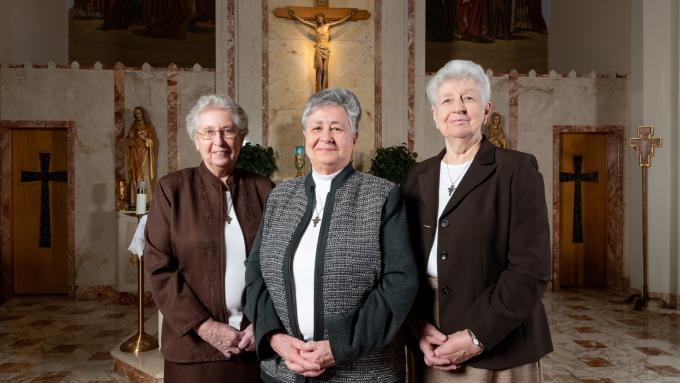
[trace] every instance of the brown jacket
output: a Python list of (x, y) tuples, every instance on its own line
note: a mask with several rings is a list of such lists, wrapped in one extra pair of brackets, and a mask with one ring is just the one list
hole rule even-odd
[[(198, 167), (184, 169), (168, 175), (158, 181), (146, 226), (145, 269), (150, 280), (154, 301), (164, 316), (162, 330), (162, 353), (167, 360), (178, 363), (189, 363), (224, 360), (225, 356), (200, 338), (194, 329), (205, 320), (211, 317), (220, 322), (227, 322), (228, 316), (225, 300), (225, 256), (224, 223), (227, 212), (225, 186), (201, 163)], [(250, 250), (259, 226), (265, 201), (274, 184), (269, 179), (249, 172), (235, 169), (229, 180), (230, 189), (233, 194), (235, 212), (244, 235), (247, 256)]]
[(546, 315), (540, 298), (550, 278), (551, 268), (549, 228), (543, 182), (535, 157), (529, 154), (495, 147), (484, 138), (478, 152), (458, 188), (437, 221), (440, 163), (445, 151), (413, 167), (402, 186), (411, 225), (412, 238), (423, 276), (436, 228), (439, 224), (439, 233), (437, 246), (438, 258), (439, 301), (434, 303), (430, 287), (423, 283), (412, 315), (431, 320), (432, 304), (438, 304), (441, 329), (447, 335), (467, 328), (473, 332), (486, 348), (484, 352), (468, 362), (472, 366), (485, 369), (505, 369), (536, 361), (553, 349)]

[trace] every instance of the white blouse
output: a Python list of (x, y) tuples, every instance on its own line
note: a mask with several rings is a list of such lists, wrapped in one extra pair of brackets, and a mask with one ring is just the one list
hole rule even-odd
[(437, 264), (437, 252), (439, 220), (444, 209), (453, 195), (449, 196), (449, 188), (452, 184), (456, 189), (459, 185), (472, 162), (472, 159), (464, 163), (455, 165), (444, 164), (443, 160), (440, 164), (439, 191), (438, 196), (438, 202), (437, 223), (435, 226), (435, 234), (433, 243), (428, 257), (427, 270), (427, 274), (432, 277), (438, 277)]
[(314, 301), (315, 263), (320, 230), (323, 220), (314, 225), (314, 218), (318, 217), (322, 220), (327, 195), (330, 190), (332, 180), (339, 172), (328, 175), (321, 175), (313, 171), (312, 176), (316, 185), (315, 194), (317, 203), (309, 223), (300, 241), (293, 258), (293, 279), (295, 287), (296, 309), (299, 328), (305, 341), (312, 340), (314, 335)]
[(226, 255), (225, 286), (225, 300), (229, 315), (228, 324), (239, 331), (243, 315), (241, 299), (243, 291), (245, 287), (245, 267), (246, 251), (245, 240), (237, 217), (234, 210), (231, 192), (227, 190), (226, 195), (228, 210), (228, 215), (231, 220), (230, 224), (225, 221), (224, 233), (225, 231)]

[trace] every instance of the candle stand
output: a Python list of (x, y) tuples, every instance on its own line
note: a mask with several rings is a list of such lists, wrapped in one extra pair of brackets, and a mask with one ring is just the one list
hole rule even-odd
[[(138, 257), (138, 328), (137, 333), (125, 341), (120, 346), (120, 351), (128, 353), (133, 353), (137, 354), (143, 352), (154, 350), (158, 348), (158, 343), (155, 338), (144, 331), (144, 265), (143, 256)], [(138, 221), (145, 214), (138, 214), (134, 211), (125, 211), (124, 214), (136, 217)]]

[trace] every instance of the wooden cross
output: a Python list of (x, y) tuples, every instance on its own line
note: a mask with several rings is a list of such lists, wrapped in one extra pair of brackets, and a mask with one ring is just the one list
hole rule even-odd
[(67, 182), (67, 171), (49, 172), (50, 153), (39, 153), (40, 163), (40, 172), (28, 171), (20, 171), (20, 182), (24, 183), (27, 182), (41, 181), (40, 214), (39, 247), (44, 248), (51, 247), (50, 211), (49, 204), (49, 192), (48, 181)]
[[(295, 19), (289, 15), (288, 10), (289, 9), (293, 10), (298, 17), (312, 22), (317, 14), (323, 14), (326, 21), (330, 22), (339, 20), (345, 16), (353, 8), (329, 8), (329, 0), (315, 0), (315, 7), (294, 7), (276, 8), (274, 11), (274, 15), (280, 18), (291, 20)], [(365, 10), (358, 10), (348, 21), (354, 21), (367, 19), (371, 14)]]
[(598, 172), (582, 173), (582, 168), (583, 156), (577, 155), (573, 155), (574, 173), (560, 172), (559, 177), (561, 182), (575, 182), (574, 187), (574, 204), (573, 211), (572, 234), (572, 243), (583, 243), (582, 205), (581, 182), (598, 182)]
[(638, 137), (631, 137), (629, 141), (629, 145), (634, 148), (639, 158), (639, 166), (642, 167), (647, 168), (651, 166), (651, 158), (654, 154), (655, 147), (662, 147), (662, 138), (651, 138), (654, 134), (654, 128), (650, 126), (642, 126), (637, 128)]
[(318, 215), (316, 217), (312, 219), (313, 223), (313, 226), (316, 227), (317, 225), (321, 220)]
[(362, 20), (369, 17), (369, 13), (364, 10), (359, 10), (352, 8), (328, 8), (328, 0), (324, 1), (316, 0), (316, 7), (295, 7), (279, 8), (274, 11), (275, 15), (282, 18), (291, 19), (301, 24), (314, 30), (315, 41), (313, 66), (316, 73), (315, 86), (315, 92), (329, 87), (329, 71), (330, 67), (329, 62), (331, 54), (330, 41), (330, 28), (351, 20)]

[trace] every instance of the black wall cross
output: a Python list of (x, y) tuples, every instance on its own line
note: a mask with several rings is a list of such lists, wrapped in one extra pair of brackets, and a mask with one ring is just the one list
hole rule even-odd
[(20, 182), (28, 182), (41, 181), (40, 212), (40, 216), (39, 247), (43, 248), (47, 248), (51, 247), (50, 210), (49, 201), (49, 192), (48, 181), (67, 182), (67, 171), (49, 172), (50, 153), (39, 153), (40, 161), (40, 172), (26, 171), (20, 171)]
[(574, 155), (573, 157), (574, 173), (560, 172), (560, 182), (575, 182), (574, 189), (574, 203), (572, 229), (572, 243), (583, 243), (582, 205), (581, 182), (598, 182), (598, 172), (582, 173), (583, 156), (579, 155)]

